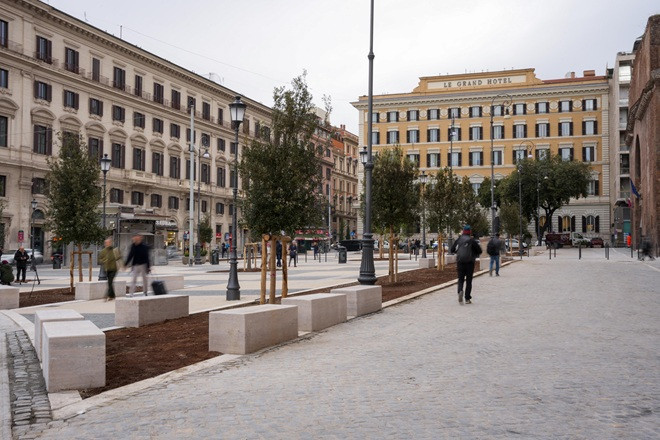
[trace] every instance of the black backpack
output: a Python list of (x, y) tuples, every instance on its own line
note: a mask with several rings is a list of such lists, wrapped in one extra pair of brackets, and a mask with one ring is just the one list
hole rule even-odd
[(461, 263), (474, 261), (473, 253), (472, 248), (472, 239), (468, 239), (463, 241), (458, 245), (456, 254), (457, 256), (457, 262)]
[(492, 239), (488, 242), (487, 247), (487, 253), (491, 256), (499, 255), (498, 254), (498, 248), (496, 244), (495, 243), (494, 239)]

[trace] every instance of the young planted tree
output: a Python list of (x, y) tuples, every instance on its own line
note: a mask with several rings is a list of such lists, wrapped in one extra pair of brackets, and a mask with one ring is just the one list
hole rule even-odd
[(416, 165), (404, 155), (400, 145), (390, 149), (382, 150), (375, 159), (372, 180), (372, 221), (375, 230), (385, 230), (389, 235), (389, 271), (390, 281), (394, 282), (397, 278), (394, 269), (395, 235), (402, 228), (415, 221), (419, 205), (419, 191), (415, 182), (418, 172)]
[[(82, 282), (82, 247), (100, 243), (106, 233), (101, 226), (101, 216), (97, 208), (102, 202), (102, 190), (99, 185), (100, 179), (100, 166), (98, 160), (90, 156), (86, 145), (79, 135), (64, 135), (60, 136), (61, 148), (57, 157), (48, 161), (49, 171), (47, 178), (47, 196), (48, 200), (47, 215), (50, 230), (65, 243), (72, 243), (78, 252), (79, 279)], [(73, 268), (71, 274), (71, 288), (73, 291)]]
[(511, 236), (519, 235), (521, 226), (525, 231), (528, 224), (528, 219), (520, 217), (519, 204), (517, 203), (504, 202), (500, 208), (500, 224), (503, 230), (507, 235), (509, 245), (509, 249), (511, 249)]
[[(275, 89), (271, 134), (259, 136), (244, 148), (240, 168), (241, 176), (246, 183), (244, 188), (243, 213), (244, 219), (250, 230), (262, 236), (268, 236), (273, 250), (276, 246), (276, 240), (282, 233), (292, 235), (298, 229), (302, 229), (320, 223), (323, 214), (322, 209), (326, 207), (323, 197), (319, 190), (321, 183), (321, 170), (316, 146), (312, 142), (312, 136), (319, 123), (313, 105), (304, 74), (293, 79), (290, 90), (283, 87)], [(262, 272), (262, 301), (265, 296), (265, 272)], [(274, 288), (271, 284), (271, 302), (275, 301)], [(283, 277), (286, 284), (286, 265), (283, 265)], [(274, 277), (275, 266), (271, 267)]]
[(459, 193), (460, 182), (450, 169), (446, 168), (439, 170), (430, 180), (426, 187), (425, 199), (428, 213), (427, 216), (429, 228), (438, 232), (438, 241), (439, 245), (438, 252), (439, 257), (437, 267), (440, 271), (444, 264), (444, 248), (442, 247), (443, 239), (443, 232), (447, 230), (456, 231), (459, 227), (459, 218), (458, 214), (461, 208), (460, 191)]
[(213, 230), (211, 226), (210, 220), (210, 216), (207, 214), (203, 219), (200, 225), (199, 231), (200, 235), (200, 241), (205, 245), (211, 243), (213, 236)]
[(481, 236), (488, 235), (489, 225), (483, 209), (479, 203), (479, 197), (474, 191), (472, 185), (467, 176), (464, 176), (460, 183), (459, 191), (460, 203), (460, 210), (459, 219), (461, 224), (470, 224), (473, 236)]

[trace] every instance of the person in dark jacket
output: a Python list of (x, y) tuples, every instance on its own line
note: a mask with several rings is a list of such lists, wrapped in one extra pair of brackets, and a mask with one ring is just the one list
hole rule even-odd
[(17, 270), (16, 281), (20, 283), (26, 283), (26, 277), (27, 263), (29, 259), (29, 256), (22, 245), (20, 247), (17, 251), (14, 256), (14, 260), (17, 266)]
[(290, 244), (289, 249), (289, 254), (290, 256), (288, 265), (290, 266), (291, 262), (293, 261), (294, 265), (294, 267), (297, 267), (297, 245), (295, 241)]
[(472, 281), (476, 259), (482, 252), (481, 247), (477, 241), (471, 237), (471, 229), (469, 225), (465, 225), (463, 229), (463, 234), (452, 244), (451, 252), (457, 255), (458, 288), (458, 298), (459, 304), (463, 305), (463, 288), (465, 283), (465, 304), (471, 304), (471, 299)]
[(135, 291), (136, 278), (141, 275), (143, 282), (143, 291), (146, 296), (149, 289), (148, 278), (148, 273), (150, 273), (150, 268), (149, 249), (147, 245), (143, 243), (143, 237), (137, 233), (132, 239), (133, 243), (131, 247), (125, 263), (126, 268), (127, 267), (131, 266), (132, 279), (128, 296), (132, 297)]
[(277, 267), (281, 267), (282, 265), (282, 243), (279, 241), (277, 241), (276, 248), (276, 257), (277, 261), (276, 263)]

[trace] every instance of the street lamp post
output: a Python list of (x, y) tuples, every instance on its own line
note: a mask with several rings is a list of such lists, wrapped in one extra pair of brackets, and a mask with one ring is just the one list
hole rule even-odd
[(202, 173), (201, 168), (201, 157), (206, 159), (211, 158), (207, 147), (203, 155), (201, 155), (201, 149), (198, 149), (198, 157), (197, 157), (199, 165), (198, 164), (199, 173), (197, 193), (197, 202), (198, 206), (197, 215), (197, 242), (195, 245), (195, 265), (202, 264), (201, 257), (201, 176)]
[(235, 146), (234, 169), (233, 193), (232, 233), (231, 235), (229, 280), (227, 286), (226, 298), (228, 301), (235, 300), (240, 300), (240, 286), (238, 281), (236, 244), (237, 238), (237, 216), (238, 208), (237, 204), (238, 182), (238, 156), (239, 150), (238, 146), (239, 138), (239, 127), (244, 118), (246, 108), (246, 104), (242, 102), (240, 96), (236, 96), (235, 101), (229, 104), (231, 120), (235, 130)]
[(427, 258), (426, 251), (426, 235), (425, 212), (425, 187), (428, 180), (428, 176), (426, 174), (423, 170), (419, 180), (421, 185), (422, 199), (422, 258)]
[(194, 99), (189, 98), (188, 103), (188, 107), (190, 114), (190, 148), (189, 146), (190, 158), (189, 175), (190, 179), (189, 202), (189, 223), (188, 246), (188, 265), (193, 266), (193, 253), (194, 233), (194, 162), (195, 156), (194, 158), (195, 151), (194, 142), (195, 138), (194, 121), (195, 103)]
[[(449, 159), (450, 177), (451, 187), (453, 191), (454, 178), (453, 175), (453, 141), (455, 134), (455, 117), (452, 112), (452, 116), (450, 130), (450, 150)], [(448, 245), (450, 250), (452, 248), (453, 240), (453, 233), (451, 225), (449, 225), (449, 232)], [(438, 243), (438, 250), (441, 250), (442, 243)]]
[(34, 214), (36, 210), (38, 204), (36, 200), (36, 199), (33, 198), (31, 202), (31, 206), (30, 227), (31, 249), (31, 254), (32, 252), (31, 259), (31, 267), (34, 267), (35, 262), (34, 257)]
[[(102, 227), (105, 234), (106, 228), (106, 194), (107, 174), (111, 166), (111, 160), (105, 152), (104, 157), (100, 159), (100, 163), (101, 169), (103, 173), (103, 200), (102, 223)], [(107, 280), (107, 276), (104, 265), (100, 265), (99, 275), (98, 280)]]
[(490, 115), (490, 127), (491, 149), (491, 223), (491, 236), (494, 237), (496, 233), (495, 222), (496, 212), (496, 208), (494, 196), (494, 144), (493, 127), (494, 117), (495, 101), (499, 99), (502, 103), (503, 112), (506, 119), (509, 115), (509, 105), (511, 104), (512, 98), (509, 94), (503, 93), (504, 94), (499, 94), (494, 97), (491, 102)]
[[(519, 238), (518, 243), (520, 259), (522, 259), (523, 255), (523, 244), (522, 246), (523, 238), (522, 213), (522, 187), (521, 183), (522, 179), (522, 172), (523, 158), (518, 158), (518, 165), (517, 169), (518, 173), (519, 204)], [(526, 141), (521, 142), (520, 147), (527, 143), (525, 151), (527, 152), (526, 158), (530, 159), (533, 157), (532, 152), (536, 145), (531, 141)], [(538, 202), (538, 177), (537, 179), (537, 204)], [(538, 214), (538, 204), (537, 206), (537, 216)], [(538, 229), (537, 234), (538, 236)]]

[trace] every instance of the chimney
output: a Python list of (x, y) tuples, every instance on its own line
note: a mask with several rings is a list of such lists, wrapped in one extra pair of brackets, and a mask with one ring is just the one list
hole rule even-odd
[(583, 72), (583, 76), (586, 77), (594, 77), (595, 75), (595, 70), (584, 70)]
[(575, 72), (573, 71), (570, 72), (570, 77), (573, 78), (575, 78)]

